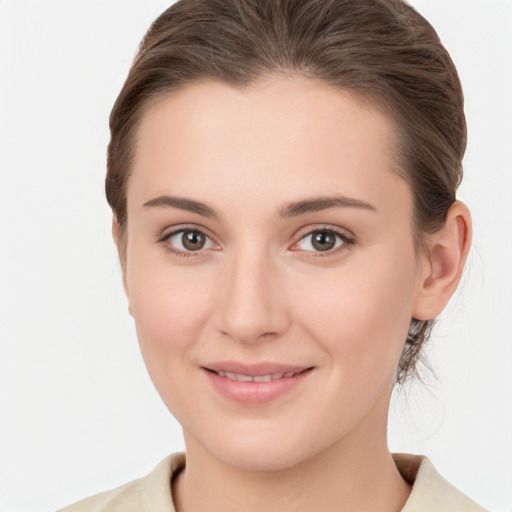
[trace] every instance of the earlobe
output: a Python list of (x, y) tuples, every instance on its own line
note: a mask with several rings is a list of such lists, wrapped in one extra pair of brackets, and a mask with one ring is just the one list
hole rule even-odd
[(434, 234), (428, 236), (427, 243), (428, 251), (423, 259), (419, 279), (418, 288), (413, 315), (417, 320), (431, 320), (440, 314), (455, 291), (460, 280), (471, 244), (472, 231), (471, 224), (471, 218), (468, 208), (462, 203), (457, 200), (449, 209), (444, 226)]

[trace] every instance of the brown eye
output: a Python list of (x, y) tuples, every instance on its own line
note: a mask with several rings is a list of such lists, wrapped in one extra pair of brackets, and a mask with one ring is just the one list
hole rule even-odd
[(182, 229), (172, 233), (166, 237), (166, 243), (168, 243), (174, 251), (181, 252), (189, 252), (200, 251), (212, 247), (213, 243), (207, 235), (201, 231), (196, 229)]
[(188, 250), (194, 251), (199, 250), (203, 248), (205, 244), (205, 236), (201, 233), (197, 231), (184, 231), (182, 237), (182, 243), (184, 247)]
[(320, 251), (324, 251), (329, 250), (335, 247), (336, 241), (336, 234), (326, 231), (316, 231), (311, 234), (312, 238), (311, 243), (314, 248)]
[(328, 229), (319, 229), (311, 232), (306, 235), (298, 242), (297, 246), (302, 250), (310, 252), (336, 252), (337, 249), (346, 244), (350, 244), (350, 239), (345, 235), (336, 231)]

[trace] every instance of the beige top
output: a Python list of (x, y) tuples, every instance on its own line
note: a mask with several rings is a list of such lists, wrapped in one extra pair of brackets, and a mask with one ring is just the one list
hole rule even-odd
[[(172, 498), (170, 481), (185, 466), (185, 453), (176, 453), (167, 457), (147, 476), (124, 485), (115, 489), (92, 496), (67, 507), (58, 512), (175, 512)], [(407, 454), (393, 454), (394, 461), (404, 479), (414, 487), (404, 507), (401, 512), (487, 512), (443, 479), (435, 469), (427, 457)]]

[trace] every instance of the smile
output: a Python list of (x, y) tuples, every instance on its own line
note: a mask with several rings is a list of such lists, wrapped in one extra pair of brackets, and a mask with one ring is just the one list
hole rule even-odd
[(315, 367), (285, 365), (269, 363), (247, 365), (234, 362), (221, 362), (202, 367), (204, 373), (214, 391), (230, 401), (245, 406), (251, 406), (262, 405), (273, 401), (296, 390), (301, 389), (305, 380), (309, 380), (309, 376), (314, 373)]
[(225, 378), (242, 382), (268, 382), (280, 379), (287, 378), (291, 378), (305, 370), (285, 372), (279, 372), (270, 374), (254, 376), (250, 375), (233, 373), (221, 370), (217, 371), (212, 370), (218, 375)]

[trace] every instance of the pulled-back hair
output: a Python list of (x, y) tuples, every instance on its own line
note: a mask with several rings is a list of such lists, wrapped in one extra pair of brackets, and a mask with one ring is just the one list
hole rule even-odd
[[(298, 74), (353, 93), (388, 115), (394, 122), (397, 137), (396, 150), (398, 165), (396, 171), (410, 184), (414, 202), (414, 235), (417, 251), (425, 250), (424, 235), (442, 228), (462, 177), (462, 160), (466, 145), (466, 129), (461, 85), (453, 63), (432, 26), (410, 6), (401, 0), (179, 0), (156, 19), (143, 39), (125, 83), (113, 107), (110, 118), (111, 139), (108, 149), (106, 195), (119, 224), (120, 257), (125, 258), (127, 214), (127, 187), (134, 155), (136, 132), (146, 110), (170, 93), (203, 80), (217, 80), (237, 88), (244, 88), (270, 75), (283, 74)], [(416, 365), (434, 322), (412, 319), (408, 340), (398, 369), (397, 381), (401, 383), (416, 372)]]

